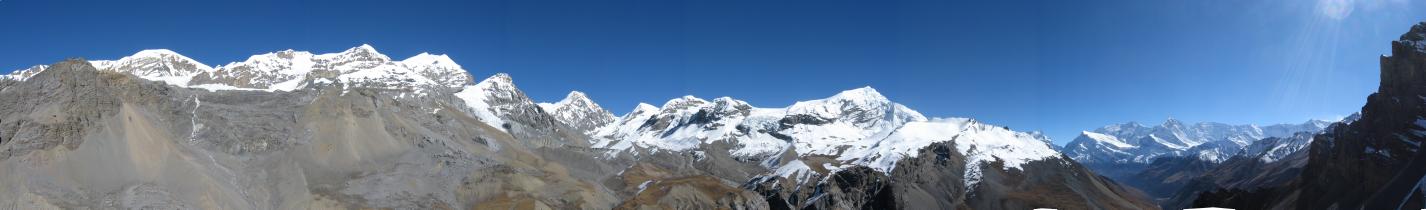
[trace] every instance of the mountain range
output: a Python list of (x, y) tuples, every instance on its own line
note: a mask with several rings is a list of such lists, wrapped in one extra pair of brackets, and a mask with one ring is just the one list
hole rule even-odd
[(1110, 125), (1091, 131), (1086, 131), (1062, 148), (1065, 154), (1099, 174), (1144, 191), (1152, 197), (1163, 199), (1168, 197), (1188, 183), (1189, 179), (1198, 176), (1219, 164), (1238, 156), (1253, 156), (1265, 162), (1273, 162), (1305, 147), (1310, 138), (1292, 142), (1263, 141), (1267, 139), (1280, 139), (1317, 133), (1331, 124), (1327, 121), (1312, 120), (1299, 124), (1280, 124), (1264, 126), (1250, 125), (1233, 125), (1210, 122), (1187, 124), (1175, 119), (1169, 119), (1160, 125), (1150, 127), (1134, 122)]
[(391, 208), (646, 209), (757, 209), (948, 208), (1013, 209), (1048, 207), (1066, 209), (1145, 209), (1155, 205), (1138, 193), (1098, 175), (1058, 151), (1042, 134), (1016, 131), (966, 118), (932, 118), (892, 101), (870, 87), (843, 91), (824, 99), (809, 100), (778, 108), (761, 108), (727, 96), (708, 100), (688, 95), (658, 105), (642, 104), (617, 117), (577, 90), (559, 102), (541, 103), (529, 99), (508, 74), (498, 73), (479, 82), (447, 56), (425, 53), (396, 61), (366, 44), (340, 52), (322, 54), (287, 50), (252, 56), (246, 60), (212, 67), (170, 50), (146, 50), (115, 60), (72, 59), (25, 69), (0, 78), (0, 190), (0, 205), (27, 209), (122, 208), (196, 209)]

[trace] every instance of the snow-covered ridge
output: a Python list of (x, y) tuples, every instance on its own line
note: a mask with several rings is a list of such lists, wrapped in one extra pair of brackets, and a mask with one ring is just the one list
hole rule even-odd
[[(440, 87), (457, 88), (471, 84), (469, 74), (447, 56), (422, 53), (402, 61), (394, 61), (371, 46), (365, 44), (337, 53), (316, 54), (306, 51), (286, 50), (250, 56), (247, 60), (213, 67), (173, 51), (165, 49), (149, 49), (115, 60), (95, 60), (89, 62), (99, 70), (126, 73), (146, 79), (164, 82), (171, 85), (212, 90), (291, 91), (315, 84), (330, 83), (340, 83), (348, 87), (359, 87), (410, 90), (418, 94), (425, 94), (427, 89)], [(18, 71), (6, 76), (13, 79), (23, 80), (41, 70)]]
[(29, 78), (49, 67), (48, 65), (36, 65), (29, 68), (18, 70), (13, 71), (9, 74), (5, 75), (0, 75), (0, 79), (7, 79), (21, 81), (27, 80)]
[[(743, 101), (722, 97), (709, 101), (690, 95), (671, 100), (658, 107), (642, 103), (632, 111), (597, 131), (592, 146), (617, 151), (637, 152), (639, 148), (657, 150), (681, 151), (701, 149), (700, 145), (725, 142), (735, 145), (730, 153), (736, 157), (769, 158), (791, 151), (801, 156), (832, 156), (845, 165), (860, 165), (887, 172), (894, 168), (898, 160), (917, 156), (919, 149), (938, 142), (952, 142), (969, 159), (967, 177), (979, 177), (981, 166), (991, 161), (1004, 161), (1004, 170), (1019, 169), (1023, 163), (1062, 157), (1039, 133), (1018, 132), (966, 118), (928, 119), (916, 111), (891, 101), (872, 88), (864, 87), (841, 92), (828, 98), (797, 102), (785, 108), (756, 108)], [(805, 173), (795, 173), (797, 164), (766, 166), (779, 172), (772, 175), (805, 177)], [(969, 185), (979, 180), (968, 180)]]

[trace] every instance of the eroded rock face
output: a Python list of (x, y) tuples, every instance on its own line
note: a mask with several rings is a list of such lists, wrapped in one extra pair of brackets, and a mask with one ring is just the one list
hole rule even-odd
[(58, 63), (23, 81), (0, 79), (0, 184), (0, 206), (77, 209), (92, 208), (299, 209), (397, 208), (414, 209), (451, 208), (478, 208), (503, 205), (547, 207), (553, 209), (609, 209), (623, 200), (596, 181), (609, 178), (623, 167), (588, 158), (596, 155), (585, 149), (559, 149), (529, 147), (510, 135), (452, 107), (463, 107), (459, 100), (400, 97), (405, 92), (385, 89), (315, 86), (294, 91), (214, 91), (178, 87), (117, 72), (97, 71), (88, 61), (72, 60)]
[[(34, 150), (47, 150), (62, 145), (71, 150), (83, 143), (82, 135), (96, 129), (96, 121), (102, 117), (116, 113), (118, 109), (120, 96), (136, 96), (152, 100), (152, 97), (142, 97), (153, 94), (156, 90), (144, 89), (134, 92), (121, 92), (106, 88), (114, 86), (139, 87), (146, 81), (130, 79), (121, 74), (102, 73), (81, 60), (70, 60), (48, 67), (57, 71), (35, 75), (22, 82), (10, 80), (0, 92), (0, 96), (11, 100), (0, 101), (0, 128), (0, 142), (4, 142), (4, 149), (0, 151), (0, 157), (8, 157)], [(25, 100), (23, 99), (42, 99), (46, 100)]]

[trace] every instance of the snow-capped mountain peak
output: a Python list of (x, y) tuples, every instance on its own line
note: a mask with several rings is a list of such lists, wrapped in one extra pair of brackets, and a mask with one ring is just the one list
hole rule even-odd
[(578, 106), (589, 107), (599, 107), (592, 100), (588, 98), (587, 94), (580, 91), (571, 91), (562, 100), (552, 104), (548, 103), (541, 103), (543, 104), (547, 104), (553, 107), (574, 105)]
[(511, 90), (515, 89), (512, 78), (508, 74), (504, 73), (497, 73), (489, 77), (474, 85), (483, 89), (492, 90), (504, 89), (505, 90)]
[(637, 104), (634, 110), (629, 113), (629, 114), (633, 114), (643, 112), (650, 112), (648, 113), (656, 112), (660, 109), (659, 108), (651, 104), (645, 103), (641, 103)]
[(401, 61), (403, 64), (412, 65), (437, 66), (458, 69), (462, 67), (456, 63), (448, 56), (444, 54), (437, 55), (424, 52)]
[(587, 134), (591, 133), (598, 128), (614, 121), (615, 121), (615, 116), (590, 99), (585, 93), (578, 91), (572, 91), (562, 100), (555, 103), (539, 103), (540, 107), (550, 113), (558, 120), (570, 126)]
[(207, 72), (212, 72), (214, 68), (173, 51), (165, 49), (147, 49), (117, 60), (107, 60), (91, 61), (90, 63), (100, 70), (127, 73), (147, 79), (164, 82), (169, 84), (182, 86), (187, 85), (192, 75)]
[(708, 101), (701, 98), (696, 97), (692, 95), (686, 95), (679, 98), (672, 99), (664, 103), (660, 108), (666, 112), (671, 112), (683, 110), (691, 110), (688, 108), (695, 108), (703, 104), (708, 103)]
[(847, 90), (840, 92), (833, 96), (829, 99), (835, 99), (857, 101), (888, 101), (888, 99), (872, 87), (868, 86), (864, 86), (864, 87)]
[(340, 53), (328, 54), (324, 54), (322, 59), (327, 60), (350, 61), (389, 61), (393, 60), (389, 56), (382, 54), (369, 44), (363, 44), (359, 46), (350, 48)]
[(456, 97), (462, 99), (478, 118), (491, 125), (500, 126), (507, 126), (506, 122), (515, 122), (511, 126), (527, 126), (531, 123), (550, 123), (561, 120), (544, 114), (552, 110), (541, 111), (542, 107), (530, 99), (513, 83), (513, 79), (506, 73), (497, 73), (476, 84), (463, 87), (461, 91), (454, 93)]
[(423, 52), (415, 56), (400, 61), (402, 65), (419, 73), (424, 76), (444, 85), (452, 87), (457, 87), (467, 85), (471, 82), (471, 79), (465, 70), (448, 56), (444, 54), (437, 55)]
[(1166, 119), (1162, 126), (1167, 128), (1174, 129), (1181, 129), (1184, 127), (1184, 123), (1181, 121), (1171, 117)]
[(751, 105), (744, 101), (724, 96), (726, 97), (722, 97), (716, 98), (712, 101), (713, 104), (711, 108), (712, 110), (720, 112), (727, 112), (740, 110), (744, 110), (752, 108)]
[(899, 104), (893, 103), (871, 87), (863, 87), (841, 92), (829, 98), (798, 102), (787, 108), (788, 115), (801, 115), (826, 120), (841, 121), (851, 123), (858, 127), (867, 128), (884, 124), (897, 125), (907, 122), (918, 121), (927, 121), (926, 117), (917, 112)]

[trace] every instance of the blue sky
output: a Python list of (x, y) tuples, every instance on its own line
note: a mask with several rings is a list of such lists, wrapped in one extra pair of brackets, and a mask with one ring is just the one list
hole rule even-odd
[(66, 1), (0, 0), (0, 69), (11, 70), (73, 57), (114, 59), (150, 48), (168, 48), (212, 65), (242, 60), (251, 55), (287, 49), (332, 53), (365, 43), (399, 60), (421, 52), (446, 53), (481, 79), (497, 72), (510, 72), (519, 86), (538, 101), (557, 101), (571, 90), (581, 90), (615, 113), (624, 113), (640, 102), (656, 104), (687, 94), (708, 98), (732, 96), (762, 107), (779, 107), (863, 86), (873, 86), (888, 97), (934, 117), (969, 117), (1023, 131), (1042, 130), (1063, 145), (1080, 131), (1132, 120), (1154, 125), (1170, 117), (1190, 122), (1207, 121), (1266, 124), (1337, 118), (1357, 111), (1377, 85), (1378, 55), (1389, 54), (1389, 44), (1414, 23), (1426, 20), (1423, 3), (1403, 0), (1001, 1), (851, 1), (844, 0), (712, 1), (626, 0), (390, 1)]

